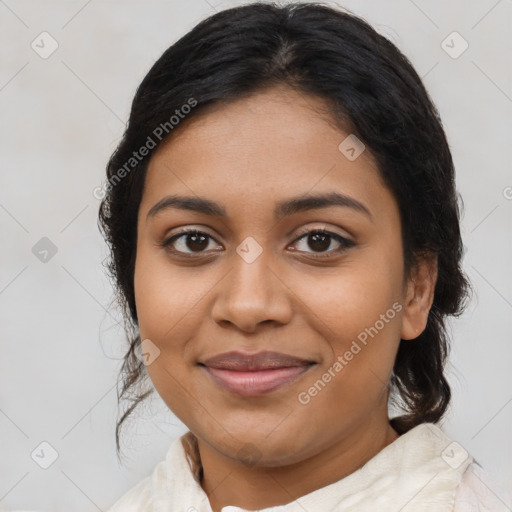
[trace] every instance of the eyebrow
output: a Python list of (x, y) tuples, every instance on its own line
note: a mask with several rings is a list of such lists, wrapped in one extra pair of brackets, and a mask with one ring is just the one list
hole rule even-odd
[[(274, 218), (278, 220), (296, 213), (335, 206), (350, 208), (366, 215), (373, 221), (372, 214), (364, 204), (353, 198), (344, 194), (334, 192), (330, 193), (299, 196), (287, 199), (278, 203), (274, 211)], [(209, 199), (198, 197), (173, 195), (164, 197), (153, 206), (149, 211), (147, 215), (147, 220), (168, 209), (177, 209), (197, 212), (207, 215), (223, 218), (227, 218), (227, 211), (223, 206)]]

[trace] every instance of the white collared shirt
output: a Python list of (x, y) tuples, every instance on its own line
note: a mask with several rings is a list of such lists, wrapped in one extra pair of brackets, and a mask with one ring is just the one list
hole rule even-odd
[[(503, 512), (510, 510), (493, 490), (481, 468), (460, 444), (452, 442), (435, 424), (425, 423), (412, 429), (387, 446), (356, 471), (338, 481), (316, 490), (287, 504), (261, 509), (262, 512), (474, 512), (480, 511)], [(121, 497), (107, 512), (212, 512), (208, 497), (194, 476), (194, 466), (188, 459), (182, 441), (183, 435), (172, 443), (164, 460), (157, 464), (152, 473)], [(249, 512), (237, 506), (224, 506), (220, 512)]]

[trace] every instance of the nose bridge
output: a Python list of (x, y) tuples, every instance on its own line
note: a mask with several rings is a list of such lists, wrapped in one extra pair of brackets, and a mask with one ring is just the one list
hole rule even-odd
[(271, 249), (262, 247), (253, 237), (247, 237), (236, 249), (236, 255), (233, 255), (233, 278), (235, 286), (239, 285), (240, 291), (244, 294), (253, 287), (253, 294), (263, 297), (268, 295), (271, 291), (269, 288), (273, 275), (269, 267), (271, 256)]
[(286, 289), (271, 268), (272, 257), (271, 250), (263, 247), (253, 237), (247, 237), (236, 249), (232, 255), (230, 263), (231, 269), (221, 285), (222, 289), (217, 298), (213, 312), (214, 318), (217, 322), (229, 322), (244, 330), (252, 331), (256, 328), (257, 324), (273, 320), (279, 323), (286, 323), (289, 319), (291, 310), (286, 293)]

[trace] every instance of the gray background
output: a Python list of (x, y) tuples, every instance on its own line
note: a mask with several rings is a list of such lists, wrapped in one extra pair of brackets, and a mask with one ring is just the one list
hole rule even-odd
[[(0, 221), (1, 233), (0, 278), (0, 510), (88, 511), (105, 510), (123, 493), (148, 474), (164, 456), (172, 440), (186, 430), (157, 398), (146, 405), (125, 435), (125, 465), (120, 467), (115, 457), (116, 377), (125, 348), (119, 312), (108, 307), (112, 291), (101, 264), (108, 253), (96, 227), (98, 203), (92, 191), (102, 184), (105, 164), (121, 135), (135, 89), (153, 63), (167, 47), (207, 15), (240, 2), (188, 1), (36, 1), (0, 0), (0, 82), (1, 142)], [(512, 481), (512, 342), (512, 270), (512, 189), (511, 158), (512, 76), (510, 63), (512, 0), (450, 1), (375, 0), (338, 2), (371, 22), (379, 32), (390, 38), (412, 60), (440, 111), (456, 163), (458, 187), (464, 199), (463, 238), (468, 251), (463, 262), (477, 293), (465, 315), (451, 324), (454, 341), (449, 376), (454, 395), (453, 406), (444, 425), (445, 431), (467, 449), (502, 486)], [(58, 452), (59, 457), (48, 469), (42, 469), (30, 455), (45, 440)], [(51, 240), (58, 252), (43, 263), (31, 250), (44, 236)], [(30, 46), (33, 41), (48, 52), (51, 42), (42, 32), (46, 31), (59, 43), (56, 51), (45, 60)], [(453, 33), (457, 31), (470, 47), (455, 59), (465, 42)]]

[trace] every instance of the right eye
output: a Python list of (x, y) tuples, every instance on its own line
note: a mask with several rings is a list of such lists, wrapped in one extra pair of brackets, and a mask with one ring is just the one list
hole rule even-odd
[[(210, 244), (210, 241), (216, 240), (207, 233), (194, 229), (185, 229), (173, 235), (162, 242), (160, 245), (170, 252), (181, 255), (194, 254), (201, 254), (207, 249)], [(216, 248), (220, 247), (217, 243)], [(188, 248), (190, 252), (186, 252)]]

